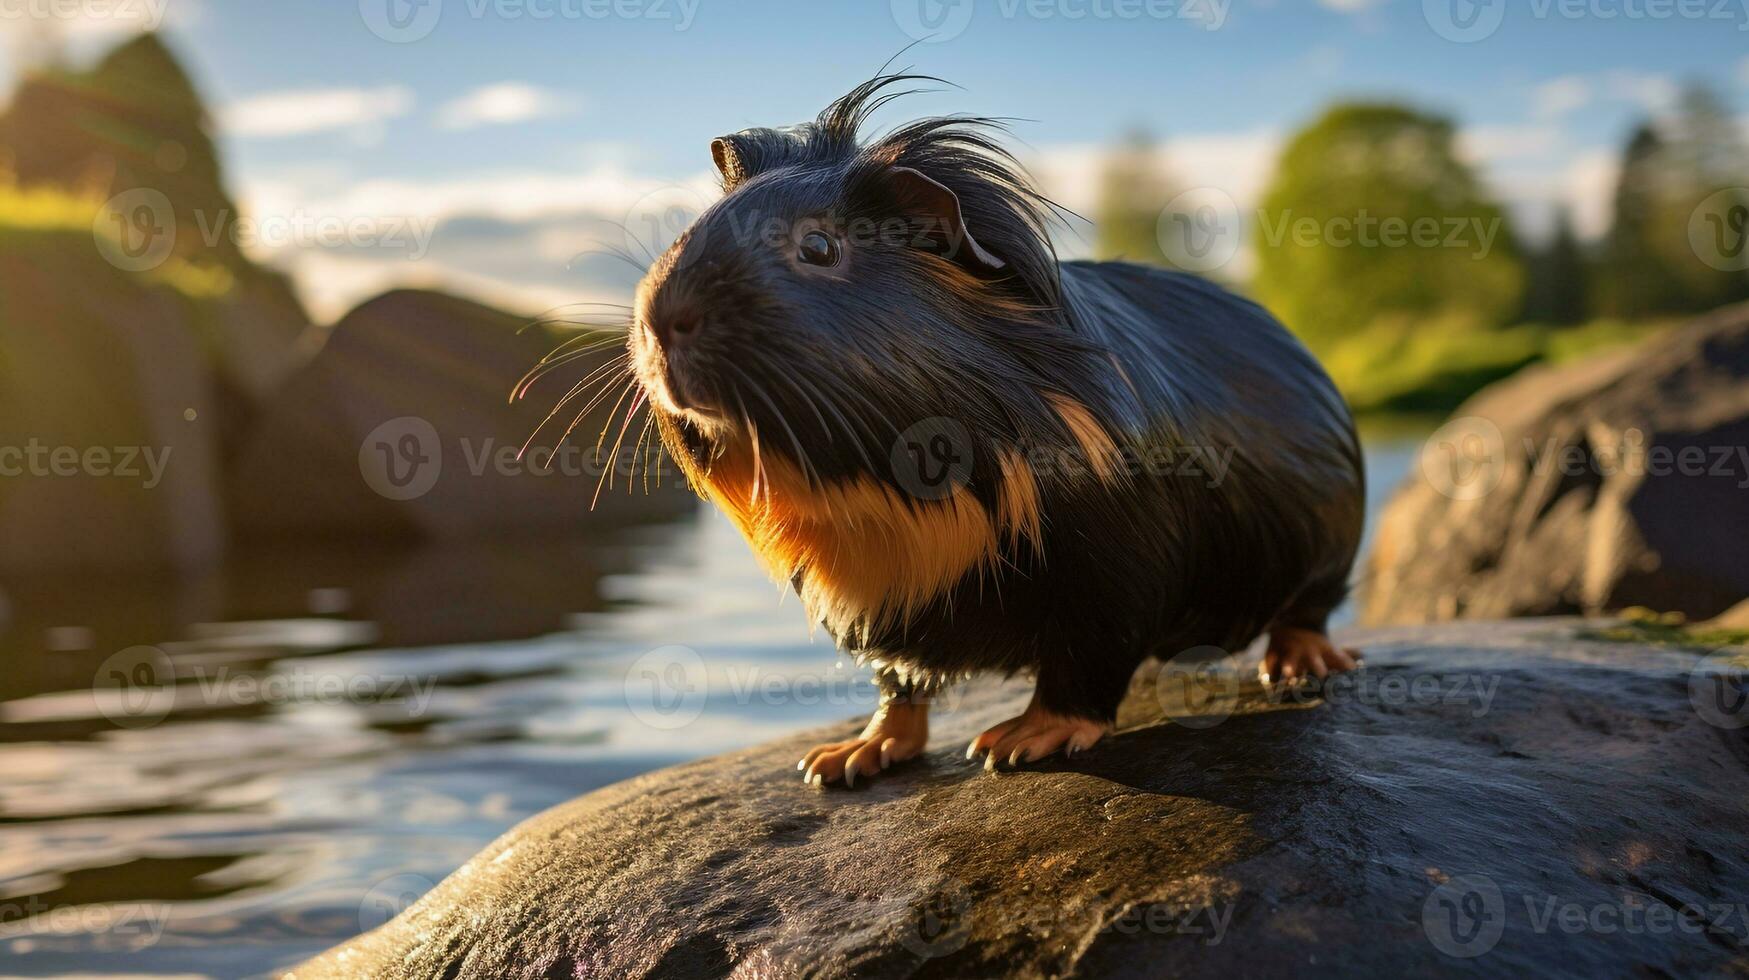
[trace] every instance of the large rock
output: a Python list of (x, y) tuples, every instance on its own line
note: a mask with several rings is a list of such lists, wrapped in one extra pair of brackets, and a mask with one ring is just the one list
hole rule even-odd
[[(222, 269), (230, 288), (210, 306), (198, 339), (214, 358), (220, 380), (237, 400), (224, 408), (241, 423), (251, 403), (273, 389), (301, 361), (300, 341), (310, 328), (305, 312), (283, 276), (254, 264), (242, 251), (236, 231), (241, 214), (224, 187), (223, 169), (210, 134), (209, 114), (186, 72), (157, 35), (144, 33), (117, 46), (87, 71), (54, 69), (25, 76), (0, 120), (0, 171), (26, 190), (47, 187), (108, 198), (110, 210), (99, 221), (125, 221), (138, 253), (121, 259), (134, 271), (159, 270), (168, 259), (180, 258), (207, 270)], [(230, 425), (227, 436), (245, 427)]]
[(0, 222), (0, 418), (0, 574), (127, 569), (201, 569), (216, 561), (225, 549), (224, 514), (220, 493), (220, 386), (197, 327), (211, 302), (114, 268), (99, 257), (88, 233), (18, 231)]
[(1144, 672), (1123, 711), (1121, 732), (1082, 757), (988, 775), (960, 755), (972, 734), (1024, 705), (1023, 685), (979, 684), (936, 720), (931, 752), (851, 791), (805, 787), (793, 764), (806, 745), (851, 734), (854, 722), (646, 775), (551, 809), (508, 833), (386, 925), (285, 974), (286, 978), (593, 977), (1096, 977), (1353, 975), (1722, 975), (1749, 970), (1749, 748), (1743, 671), (1708, 671), (1696, 653), (1577, 640), (1571, 623), (1525, 622), (1502, 625), (1461, 624), (1355, 634), (1370, 662), (1316, 699), (1269, 700), (1232, 665), (1191, 685), (1176, 671)]
[(1696, 620), (1717, 614), (1749, 595), (1749, 305), (1727, 308), (1644, 344), (1566, 366), (1530, 368), (1477, 394), (1427, 443), (1419, 467), (1384, 510), (1360, 593), (1361, 619), (1376, 624), (1600, 612), (1638, 606), (1685, 613)]
[(560, 453), (550, 456), (572, 414), (563, 414), (543, 429), (525, 462), (513, 458), (569, 384), (584, 378), (620, 352), (608, 345), (567, 366), (524, 401), (508, 402), (517, 378), (555, 349), (556, 339), (522, 318), (444, 294), (400, 289), (369, 301), (340, 320), (319, 353), (270, 399), (235, 467), (229, 502), (241, 537), (255, 541), (320, 536), (444, 539), (508, 532), (575, 532), (597, 524), (672, 517), (692, 511), (698, 502), (669, 464), (659, 485), (653, 472), (660, 450), (637, 454), (638, 474), (630, 486), (624, 474), (644, 416), (640, 414), (621, 445), (620, 466), (592, 509), (602, 472), (592, 453), (599, 433), (607, 427), (609, 448), (631, 402), (606, 399), (581, 422)]

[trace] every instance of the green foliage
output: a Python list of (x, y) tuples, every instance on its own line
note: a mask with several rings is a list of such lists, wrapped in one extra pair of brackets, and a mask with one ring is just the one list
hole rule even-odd
[(1547, 246), (1531, 255), (1528, 263), (1529, 279), (1521, 318), (1526, 321), (1570, 326), (1586, 320), (1589, 308), (1589, 261), (1573, 230), (1568, 212), (1564, 208), (1557, 211), (1554, 235)]
[(1672, 320), (1638, 321), (1597, 320), (1580, 325), (1521, 324), (1505, 328), (1486, 327), (1460, 313), (1430, 319), (1401, 316), (1380, 318), (1367, 328), (1333, 342), (1323, 354), (1324, 365), (1357, 413), (1372, 415), (1445, 415), (1477, 390), (1532, 363), (1566, 361), (1606, 349), (1634, 344), (1680, 321)]
[(1472, 169), (1455, 155), (1452, 126), (1442, 119), (1392, 105), (1352, 104), (1334, 107), (1289, 142), (1263, 200), (1252, 237), (1257, 255), (1254, 294), (1321, 353), (1343, 337), (1370, 330), (1383, 317), (1436, 318), (1450, 314), (1484, 328), (1502, 325), (1520, 309), (1525, 273), (1502, 209), (1488, 197)]
[(1719, 270), (1701, 259), (1691, 238), (1691, 223), (1698, 208), (1716, 193), (1749, 183), (1749, 165), (1733, 119), (1713, 93), (1702, 87), (1689, 88), (1673, 117), (1638, 127), (1625, 147), (1614, 199), (1614, 223), (1605, 242), (1593, 302), (1599, 313), (1620, 317), (1699, 312), (1749, 297), (1749, 274)]

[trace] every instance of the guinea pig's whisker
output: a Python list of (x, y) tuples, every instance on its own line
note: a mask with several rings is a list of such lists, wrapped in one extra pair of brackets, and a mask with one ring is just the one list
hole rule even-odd
[(823, 482), (800, 440), (777, 405), (757, 382), (738, 366), (731, 363), (724, 364), (744, 381), (749, 391), (760, 399), (771, 411), (776, 422), (782, 426), (796, 454), (797, 459), (811, 483), (819, 484)]
[[(570, 404), (592, 387), (601, 386), (601, 391), (592, 398), (566, 428), (559, 439), (559, 443), (563, 444), (577, 424), (587, 415), (612, 387), (616, 381), (630, 376), (631, 370), (628, 364), (622, 362), (604, 365), (588, 377), (574, 385), (544, 418), (525, 442), (518, 454), (519, 459), (527, 450), (542, 429)], [(602, 373), (616, 369), (618, 373)]]
[[(646, 404), (648, 397), (648, 391), (640, 385), (634, 385), (636, 393), (622, 423), (600, 477), (591, 504), (592, 510), (598, 500), (604, 483), (611, 489), (613, 483), (613, 475), (617, 467), (617, 456), (632, 419), (638, 410)], [(631, 481), (628, 474), (628, 488)]]
[[(549, 360), (544, 360), (531, 369), (519, 381), (509, 399), (514, 402), (523, 398), (536, 382), (549, 373), (556, 369), (595, 352), (594, 349), (574, 352)], [(619, 365), (629, 359), (629, 353), (622, 353), (592, 370), (585, 378), (585, 383), (606, 369)]]

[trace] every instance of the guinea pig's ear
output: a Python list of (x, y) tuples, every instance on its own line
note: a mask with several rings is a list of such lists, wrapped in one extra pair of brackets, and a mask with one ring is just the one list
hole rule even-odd
[(1002, 272), (1008, 267), (1005, 261), (989, 252), (978, 243), (965, 223), (957, 195), (949, 188), (917, 170), (906, 167), (891, 167), (888, 173), (898, 204), (906, 212), (923, 218), (926, 222), (925, 233), (935, 240), (946, 256), (974, 273), (992, 275)]
[(711, 143), (711, 154), (722, 181), (725, 191), (731, 189), (747, 177), (744, 158), (737, 145), (738, 137), (732, 135), (714, 138)]

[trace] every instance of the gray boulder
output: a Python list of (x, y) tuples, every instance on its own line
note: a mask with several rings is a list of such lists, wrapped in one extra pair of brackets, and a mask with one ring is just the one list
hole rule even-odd
[(268, 400), (233, 468), (229, 498), (235, 526), (245, 541), (340, 537), (389, 537), (410, 540), (461, 539), (489, 534), (575, 532), (608, 523), (670, 518), (693, 511), (697, 502), (670, 463), (658, 484), (653, 469), (658, 451), (638, 455), (638, 478), (629, 484), (626, 476), (639, 428), (634, 423), (621, 447), (618, 469), (592, 509), (602, 470), (592, 456), (598, 435), (607, 426), (610, 445), (630, 401), (613, 413), (611, 396), (592, 411), (557, 455), (552, 455), (569, 414), (548, 425), (523, 461), (514, 456), (566, 388), (618, 353), (606, 347), (558, 372), (526, 400), (512, 404), (506, 399), (520, 376), (556, 347), (557, 339), (520, 317), (446, 294), (399, 289), (364, 303), (335, 325), (322, 349)]
[(1362, 632), (1346, 638), (1366, 649), (1369, 665), (1314, 696), (1267, 696), (1239, 664), (1142, 670), (1115, 735), (1084, 756), (991, 775), (961, 755), (974, 733), (1023, 707), (1025, 685), (980, 682), (937, 716), (930, 753), (853, 790), (808, 788), (793, 769), (805, 746), (853, 732), (853, 722), (646, 775), (559, 806), (516, 827), (387, 924), (286, 973), (285, 978), (594, 977), (1091, 977), (1367, 975), (1725, 975), (1749, 970), (1749, 713), (1744, 660), (1579, 639), (1573, 623), (1524, 621)]
[(1362, 622), (1377, 624), (1606, 612), (1639, 605), (1704, 620), (1749, 597), (1749, 308), (1749, 305), (1727, 308), (1636, 347), (1561, 366), (1532, 368), (1481, 391), (1429, 440), (1418, 465), (1384, 510), (1358, 598)]

